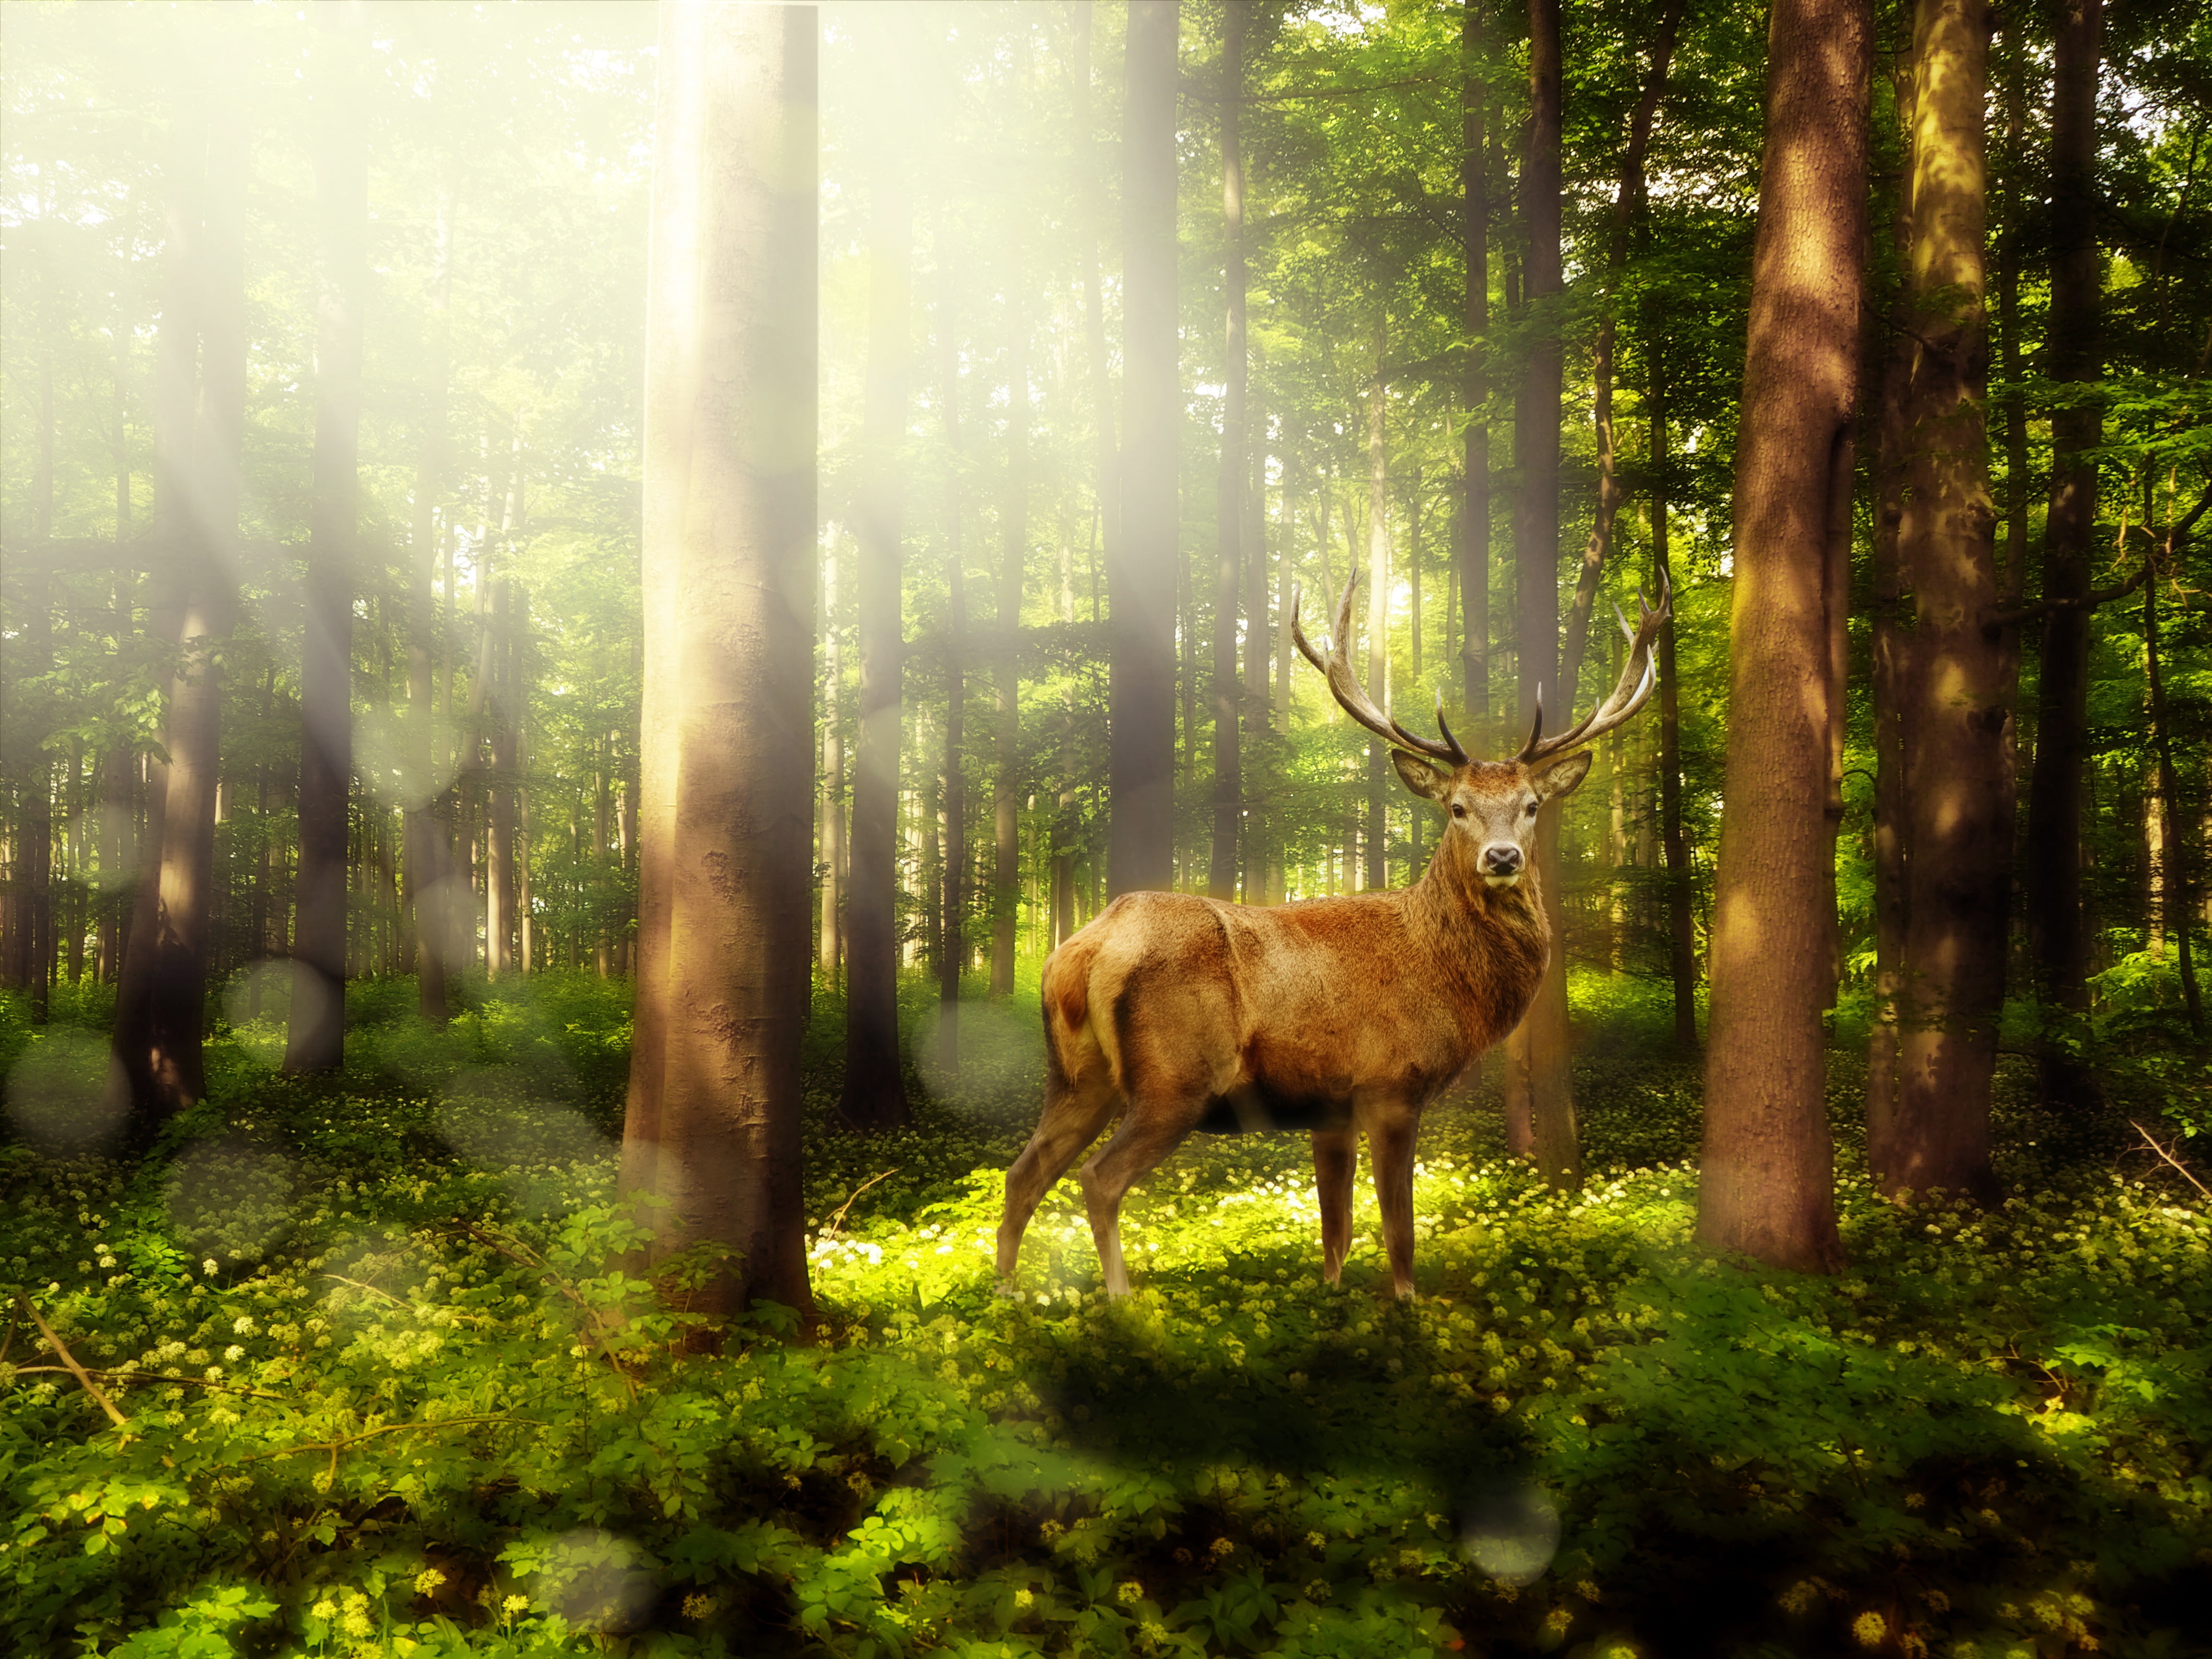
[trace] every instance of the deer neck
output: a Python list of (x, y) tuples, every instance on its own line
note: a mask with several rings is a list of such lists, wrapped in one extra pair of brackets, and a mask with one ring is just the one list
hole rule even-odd
[(1421, 880), (1409, 892), (1416, 911), (1445, 950), (1474, 948), (1493, 942), (1501, 933), (1516, 944), (1532, 942), (1536, 945), (1538, 971), (1551, 940), (1535, 860), (1529, 860), (1519, 882), (1510, 888), (1492, 887), (1477, 869), (1475, 854), (1465, 846), (1466, 837), (1446, 833)]

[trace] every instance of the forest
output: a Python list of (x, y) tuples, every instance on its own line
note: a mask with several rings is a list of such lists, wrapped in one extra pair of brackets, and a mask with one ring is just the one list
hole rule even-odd
[(2202, 984), (2212, 916), (2212, 12), (2192, 0), (656, 0), (11, 1), (0, 46), (0, 1646), (48, 1656), (798, 1656), (2161, 1659), (2212, 1653), (2212, 1057)]

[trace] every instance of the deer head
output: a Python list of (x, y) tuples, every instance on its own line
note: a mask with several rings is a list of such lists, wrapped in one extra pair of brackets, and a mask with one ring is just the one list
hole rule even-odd
[(1632, 629), (1616, 605), (1615, 613), (1630, 647), (1620, 678), (1610, 696), (1567, 732), (1545, 738), (1540, 686), (1528, 739), (1510, 760), (1494, 762), (1471, 758), (1448, 728), (1439, 691), (1435, 712), (1441, 738), (1429, 739), (1409, 732), (1376, 706), (1361, 689), (1349, 663), (1352, 599), (1359, 577), (1356, 569), (1340, 597), (1329, 654), (1324, 659), (1303, 635), (1294, 594), (1291, 632), (1301, 652), (1324, 675), (1338, 703), (1358, 723), (1391, 745), (1395, 769), (1408, 790), (1446, 810), (1446, 836), (1459, 836), (1468, 863), (1492, 889), (1515, 887), (1534, 858), (1535, 830), (1543, 805), (1570, 794), (1585, 778), (1594, 759), (1588, 745), (1632, 717), (1646, 702), (1656, 681), (1651, 647), (1668, 611), (1670, 594), (1663, 581), (1656, 609), (1638, 592), (1639, 621)]

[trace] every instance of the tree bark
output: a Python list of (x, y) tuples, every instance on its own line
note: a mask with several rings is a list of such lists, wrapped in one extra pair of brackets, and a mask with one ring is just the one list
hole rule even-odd
[(1249, 0), (1224, 0), (1220, 106), (1224, 287), (1224, 389), (1222, 437), (1217, 483), (1217, 553), (1212, 635), (1213, 802), (1208, 893), (1221, 901), (1236, 898), (1243, 798), (1237, 666), (1237, 615), (1243, 574), (1242, 544), (1246, 515), (1248, 352), (1246, 329), (1246, 276), (1243, 232), (1243, 183), (1239, 121)]
[(434, 587), (441, 532), (434, 511), (445, 465), (449, 370), (446, 328), (453, 265), (453, 203), (450, 192), (442, 191), (438, 200), (425, 381), (428, 392), (414, 486), (409, 595), (407, 657), (410, 761), (413, 771), (404, 827), (404, 879), (415, 921), (418, 1014), (437, 1025), (447, 1021), (447, 968), (453, 923), (447, 869), (451, 860), (447, 823), (440, 808), (447, 781), (444, 738), (435, 701), (436, 617)]
[[(1660, 804), (1667, 885), (1668, 959), (1674, 1046), (1686, 1054), (1698, 1048), (1696, 1005), (1697, 976), (1692, 874), (1683, 822), (1680, 695), (1674, 620), (1671, 615), (1661, 626), (1656, 645), (1660, 727)], [(1650, 502), (1653, 578), (1656, 591), (1671, 591), (1668, 451), (1664, 369), (1655, 319), (1650, 341)]]
[[(298, 1074), (336, 1070), (343, 1060), (347, 966), (345, 881), (352, 763), (352, 629), (358, 520), (363, 314), (367, 287), (368, 173), (366, 135), (358, 125), (326, 111), (315, 161), (323, 271), (319, 306), (310, 538), (302, 605), (301, 763), (292, 998), (283, 1070)], [(318, 67), (331, 82), (343, 87), (364, 38), (337, 13), (323, 12), (325, 61)]]
[(1989, 1203), (1997, 1190), (1990, 1160), (1989, 1114), (2003, 985), (2015, 792), (2010, 698), (2014, 673), (2008, 633), (1992, 620), (1999, 605), (1987, 434), (1988, 331), (1985, 302), (1986, 168), (1982, 139), (1989, 29), (1985, 0), (1918, 0), (1914, 21), (1914, 90), (1905, 215), (1910, 228), (1899, 424), (1906, 446), (1897, 558), (1911, 600), (1911, 624), (1894, 642), (1911, 660), (1901, 677), (1898, 741), (1881, 751), (1880, 764), (1901, 765), (1901, 858), (1885, 861), (1878, 873), (1902, 884), (1900, 956), (1893, 990), (1893, 1089), (1869, 1119), (1869, 1160), (1880, 1188), (1889, 1194), (1938, 1188)]
[(846, 859), (844, 765), (842, 736), (841, 635), (836, 619), (837, 557), (834, 542), (823, 556), (821, 602), (823, 673), (822, 749), (818, 792), (819, 850), (822, 872), (817, 966), (827, 983), (836, 985), (843, 957), (842, 924), (844, 897), (842, 877)]
[(511, 577), (501, 577), (494, 583), (489, 659), (489, 672), (490, 766), (487, 779), (487, 817), (485, 871), (485, 957), (487, 978), (496, 980), (514, 971), (516, 939), (516, 804), (519, 779), (517, 738), (522, 712), (515, 645), (516, 587)]
[[(2088, 762), (2087, 727), (2089, 619), (2086, 606), (2062, 603), (2045, 614), (2041, 642), (2035, 751), (2023, 870), (2029, 932), (2045, 1025), (2040, 1065), (2044, 1093), (2055, 1103), (2081, 1109), (2098, 1106), (2102, 1096), (2081, 1054), (2088, 1006), (2089, 937), (2084, 917), (2081, 870), (2084, 773)], [(2101, 260), (2096, 236), (2096, 96), (2101, 49), (2102, 0), (2063, 0), (2055, 43), (2051, 174), (2051, 301), (2046, 342), (2046, 373), (2055, 382), (2084, 386), (2100, 373)], [(2086, 454), (2102, 441), (2101, 408), (2084, 399), (2053, 410), (2051, 418), (2053, 477), (2045, 536), (2043, 592), (2046, 601), (2078, 601), (2088, 592), (2098, 492), (2097, 465)]]
[(817, 329), (817, 46), (814, 8), (672, 1), (662, 8), (647, 350), (645, 570), (649, 654), (668, 664), (647, 682), (648, 847), (643, 909), (654, 921), (638, 988), (638, 1035), (659, 1047), (654, 1064), (633, 1063), (632, 1091), (648, 1091), (647, 1107), (626, 1122), (624, 1183), (668, 1200), (654, 1221), (664, 1247), (709, 1242), (736, 1252), (692, 1303), (695, 1310), (725, 1315), (766, 1299), (791, 1307), (811, 1328), (801, 1174), (799, 1042), (807, 1010)]
[(904, 1125), (909, 1119), (897, 1031), (896, 821), (902, 714), (902, 450), (907, 421), (912, 210), (909, 195), (886, 161), (878, 174), (871, 239), (868, 360), (864, 392), (862, 447), (868, 459), (859, 504), (858, 633), (861, 666), (848, 895), (846, 1066), (839, 1112), (852, 1125), (867, 1132)]
[(1465, 275), (1464, 325), (1468, 343), (1462, 396), (1466, 412), (1456, 550), (1463, 619), (1461, 652), (1463, 703), (1470, 730), (1479, 737), (1485, 735), (1490, 714), (1488, 689), (1490, 501), (1486, 349), (1489, 324), (1488, 184), (1486, 88), (1481, 71), (1486, 49), (1481, 0), (1463, 0), (1461, 19), (1462, 239)]
[[(1526, 241), (1524, 288), (1534, 336), (1516, 396), (1514, 447), (1520, 480), (1515, 514), (1520, 720), (1531, 725), (1547, 689), (1554, 702), (1556, 720), (1572, 721), (1573, 687), (1560, 679), (1558, 586), (1563, 342), (1560, 332), (1563, 94), (1558, 0), (1529, 0), (1531, 116), (1521, 186)], [(1569, 1189), (1580, 1185), (1581, 1166), (1571, 1079), (1559, 847), (1559, 805), (1552, 804), (1539, 818), (1536, 854), (1540, 893), (1553, 941), (1546, 970), (1528, 1012), (1509, 1041), (1509, 1066), (1525, 1079), (1528, 1155), (1547, 1182)]]
[[(171, 566), (161, 636), (178, 643), (179, 668), (170, 686), (159, 810), (149, 813), (149, 870), (126, 957), (114, 1035), (120, 1079), (128, 1089), (132, 1139), (142, 1144), (169, 1117), (200, 1099), (204, 1089), (202, 1038), (214, 879), (213, 852), (220, 757), (220, 652), (234, 610), (247, 354), (243, 236), (247, 151), (237, 106), (217, 100), (205, 122), (185, 135), (195, 154), (181, 167), (169, 226), (178, 266), (162, 344), (161, 420), (171, 433), (156, 489), (163, 546)], [(191, 371), (196, 341), (200, 370), (196, 391)]]
[(1128, 9), (1124, 161), (1124, 445), (1120, 471), (1120, 546), (1109, 544), (1109, 605), (1110, 802), (1109, 879), (1110, 893), (1167, 889), (1173, 878), (1178, 487), (1176, 454), (1180, 414), (1177, 354), (1176, 112), (1179, 11), (1178, 0), (1131, 0)]
[(1860, 347), (1870, 22), (1864, 0), (1780, 0), (1771, 16), (1765, 125), (1736, 476), (1725, 819), (1711, 930), (1711, 1012), (1698, 1236), (1709, 1246), (1797, 1271), (1833, 1271), (1843, 1261), (1832, 1188), (1832, 1146), (1826, 1119), (1823, 1014), (1832, 999), (1829, 724), (1834, 684), (1830, 642), (1835, 492), (1850, 483), (1838, 461), (1850, 439)]
[(994, 655), (994, 748), (992, 921), (989, 995), (999, 998), (1012, 994), (1020, 904), (1018, 812), (1021, 802), (1019, 727), (1018, 635), (1027, 542), (1029, 381), (1026, 327), (1019, 297), (1021, 277), (1018, 243), (1009, 234), (1012, 272), (1008, 285), (1009, 351), (1007, 438), (1008, 464), (1000, 520), (1002, 543), (996, 587), (998, 641)]
[(945, 653), (947, 689), (943, 769), (945, 832), (944, 851), (944, 946), (939, 965), (938, 1063), (945, 1077), (957, 1076), (959, 1064), (959, 1001), (968, 954), (966, 925), (969, 870), (964, 769), (966, 605), (960, 493), (959, 353), (954, 326), (954, 276), (949, 265), (939, 308), (939, 342), (942, 364), (945, 430), (950, 462), (946, 474), (947, 613)]
[[(1375, 369), (1370, 389), (1367, 438), (1369, 469), (1368, 514), (1367, 684), (1387, 712), (1391, 708), (1388, 629), (1390, 577), (1387, 430), (1387, 321), (1378, 315), (1374, 338)], [(1380, 890), (1388, 886), (1386, 817), (1387, 744), (1371, 736), (1366, 746), (1364, 884), (1367, 890)]]

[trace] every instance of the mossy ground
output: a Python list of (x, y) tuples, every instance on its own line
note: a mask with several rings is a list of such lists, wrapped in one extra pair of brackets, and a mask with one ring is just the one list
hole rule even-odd
[(823, 997), (808, 1036), (809, 1203), (821, 1341), (790, 1348), (763, 1322), (702, 1358), (623, 1267), (636, 1228), (611, 1202), (629, 1013), (615, 987), (562, 976), (486, 991), (442, 1032), (415, 1022), (405, 981), (356, 987), (348, 1072), (325, 1082), (281, 1079), (268, 1020), (225, 1028), (214, 1048), (212, 1099), (144, 1164), (61, 1155), (105, 1065), (95, 1005), (34, 1036), (12, 1011), (0, 1039), (20, 1139), (0, 1153), (7, 1206), (0, 1264), (129, 1422), (118, 1431), (18, 1310), (0, 1444), (11, 1510), (0, 1546), (0, 1639), (24, 1654), (1126, 1654), (2166, 1655), (2206, 1650), (2212, 1234), (2203, 1204), (2149, 1156), (2130, 1161), (2125, 1124), (2052, 1121), (2010, 1079), (2000, 1121), (2006, 1205), (1988, 1213), (1876, 1201), (1862, 1178), (1854, 1062), (1838, 1048), (1832, 1085), (1848, 1273), (1810, 1280), (1717, 1263), (1693, 1243), (1698, 1070), (1668, 1052), (1651, 990), (1632, 980), (1579, 980), (1577, 1096), (1592, 1181), (1571, 1197), (1547, 1192), (1504, 1158), (1494, 1103), (1474, 1085), (1431, 1114), (1418, 1177), (1421, 1301), (1386, 1304), (1370, 1198), (1342, 1289), (1322, 1285), (1309, 1167), (1298, 1137), (1194, 1138), (1132, 1197), (1126, 1230), (1140, 1293), (1105, 1304), (1071, 1187), (1056, 1190), (1031, 1226), (1018, 1297), (994, 1294), (987, 1257), (1000, 1174), (1030, 1127), (1040, 1074), (1033, 995), (965, 1009), (959, 1073), (920, 1069), (915, 1127), (864, 1139), (833, 1127), (839, 1009)]

